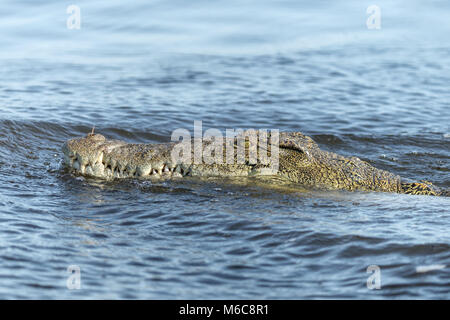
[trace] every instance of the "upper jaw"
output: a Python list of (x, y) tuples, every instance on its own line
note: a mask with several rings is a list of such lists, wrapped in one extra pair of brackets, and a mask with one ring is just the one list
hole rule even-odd
[[(152, 145), (147, 145), (149, 151), (142, 152), (142, 146), (138, 145), (126, 144), (125, 142), (112, 140), (107, 140), (102, 136), (97, 134), (95, 135), (89, 135), (83, 138), (73, 139), (65, 143), (62, 148), (64, 155), (64, 162), (67, 167), (79, 174), (108, 179), (121, 178), (140, 177), (154, 179), (180, 177), (189, 174), (189, 167), (184, 165), (177, 164), (173, 164), (169, 157), (161, 157), (158, 149), (152, 150)], [(155, 154), (155, 159), (151, 158)]]

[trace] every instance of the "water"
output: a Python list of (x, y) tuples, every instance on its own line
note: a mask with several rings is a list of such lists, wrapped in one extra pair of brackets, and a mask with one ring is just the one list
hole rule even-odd
[[(61, 166), (61, 146), (67, 139), (88, 133), (95, 124), (98, 133), (132, 142), (166, 142), (177, 127), (192, 130), (194, 120), (203, 120), (203, 128), (272, 128), (301, 131), (313, 137), (323, 149), (360, 157), (376, 166), (415, 180), (427, 179), (442, 188), (450, 188), (449, 166), (450, 152), (450, 59), (448, 1), (376, 1), (381, 10), (381, 30), (369, 30), (366, 26), (368, 2), (354, 1), (304, 1), (135, 1), (128, 3), (113, 1), (76, 1), (81, 10), (81, 30), (70, 30), (66, 28), (67, 6), (59, 1), (4, 1), (0, 7), (0, 111), (0, 299), (74, 298), (193, 299), (262, 298), (287, 299), (333, 298), (368, 299), (391, 298), (450, 299), (450, 215), (448, 198), (375, 193), (321, 192), (265, 189), (244, 181), (240, 186), (214, 181), (207, 183), (195, 181), (157, 183), (128, 181), (106, 182), (69, 175)], [(381, 290), (367, 289), (367, 266), (377, 265), (381, 273)], [(81, 290), (67, 289), (68, 266), (77, 265), (81, 273)]]

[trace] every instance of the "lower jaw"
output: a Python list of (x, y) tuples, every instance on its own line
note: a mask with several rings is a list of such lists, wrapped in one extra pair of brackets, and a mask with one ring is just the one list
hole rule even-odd
[(161, 174), (156, 173), (144, 176), (138, 176), (138, 175), (119, 172), (113, 172), (109, 169), (103, 170), (94, 170), (89, 166), (82, 171), (79, 166), (69, 167), (72, 172), (79, 175), (88, 176), (96, 178), (100, 178), (108, 180), (119, 179), (131, 179), (131, 178), (135, 179), (156, 180), (166, 180), (176, 178), (181, 178), (184, 176), (177, 172), (164, 172)]

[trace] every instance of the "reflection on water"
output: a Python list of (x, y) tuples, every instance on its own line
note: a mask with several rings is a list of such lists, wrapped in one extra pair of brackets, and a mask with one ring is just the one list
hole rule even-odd
[[(73, 31), (66, 28), (67, 5), (56, 1), (7, 1), (0, 22), (0, 111), (0, 298), (151, 298), (363, 298), (448, 298), (450, 253), (448, 198), (371, 193), (319, 192), (286, 185), (273, 189), (259, 185), (253, 180), (190, 180), (155, 183), (140, 181), (104, 181), (72, 176), (61, 168), (61, 144), (69, 138), (89, 133), (93, 125), (105, 136), (138, 143), (170, 141), (171, 132), (178, 128), (192, 129), (194, 120), (203, 120), (203, 128), (270, 128), (301, 131), (311, 136), (322, 148), (348, 156), (353, 155), (406, 178), (429, 180), (442, 188), (450, 188), (449, 90), (448, 4), (443, 2), (377, 1), (381, 11), (381, 30), (366, 29), (366, 5), (356, 1), (314, 2), (282, 1), (275, 4), (267, 1), (227, 2), (136, 1), (125, 5), (119, 1), (79, 1), (82, 28)], [(371, 290), (366, 287), (369, 265), (379, 266), (382, 275), (381, 290)], [(81, 290), (67, 289), (68, 267), (80, 266)]]

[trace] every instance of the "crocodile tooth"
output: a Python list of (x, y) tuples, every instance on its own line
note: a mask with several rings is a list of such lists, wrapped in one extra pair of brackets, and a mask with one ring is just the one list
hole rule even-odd
[(130, 175), (134, 175), (136, 171), (136, 167), (129, 164), (128, 164), (125, 169)]
[(98, 157), (95, 163), (95, 164), (98, 163), (103, 163), (103, 154), (104, 156), (103, 152), (101, 152)]
[(86, 166), (85, 172), (87, 173), (85, 174), (92, 175), (94, 174), (93, 167), (89, 165), (90, 166)]
[(151, 167), (149, 166), (138, 166), (136, 169), (137, 175), (140, 176), (146, 176), (151, 175)]
[(117, 165), (117, 161), (112, 158), (111, 158), (109, 162), (110, 167), (111, 165), (112, 170), (114, 170), (114, 169)]

